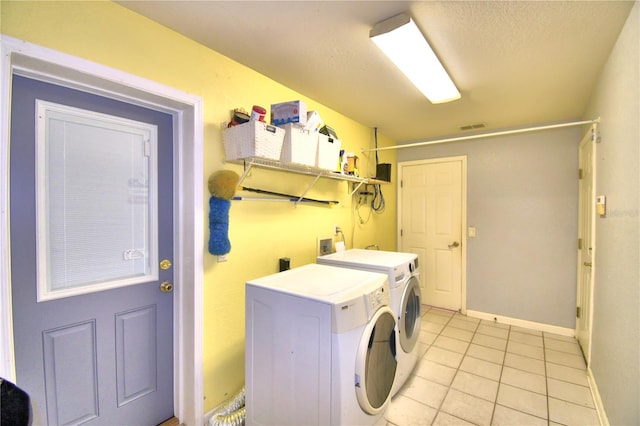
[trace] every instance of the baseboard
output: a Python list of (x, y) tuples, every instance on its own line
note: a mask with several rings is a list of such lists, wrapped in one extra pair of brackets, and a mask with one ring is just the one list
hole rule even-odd
[(468, 310), (466, 312), (467, 316), (481, 319), (525, 328), (572, 337), (575, 337), (575, 329), (566, 328), (542, 323), (502, 316), (483, 312)]
[(610, 426), (602, 400), (598, 389), (597, 384), (592, 372), (591, 368), (587, 368), (587, 377), (590, 387), (591, 392), (596, 409), (600, 422), (600, 426)]

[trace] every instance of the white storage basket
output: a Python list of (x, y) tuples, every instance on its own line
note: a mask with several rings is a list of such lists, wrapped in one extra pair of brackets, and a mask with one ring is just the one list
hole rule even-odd
[(318, 143), (316, 167), (332, 171), (339, 171), (339, 158), (341, 145), (341, 141), (339, 140), (323, 134), (318, 134)]
[(311, 166), (315, 166), (316, 162), (318, 139), (316, 132), (311, 132), (293, 124), (288, 124), (284, 126), (285, 134), (280, 160), (282, 163), (293, 163)]
[(231, 160), (242, 159), (250, 157), (260, 157), (275, 160), (279, 160), (280, 158), (285, 131), (281, 128), (257, 120), (233, 126), (222, 131), (222, 135), (225, 151), (226, 159)]

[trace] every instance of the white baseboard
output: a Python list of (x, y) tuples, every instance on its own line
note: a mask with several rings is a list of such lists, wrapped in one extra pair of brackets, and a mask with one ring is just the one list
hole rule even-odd
[(483, 312), (468, 310), (466, 312), (467, 316), (481, 319), (525, 328), (572, 337), (575, 337), (575, 329), (566, 328), (542, 323), (508, 317)]
[(590, 387), (591, 392), (596, 409), (600, 422), (600, 426), (610, 426), (602, 400), (598, 389), (597, 384), (592, 372), (591, 368), (587, 368), (587, 377)]

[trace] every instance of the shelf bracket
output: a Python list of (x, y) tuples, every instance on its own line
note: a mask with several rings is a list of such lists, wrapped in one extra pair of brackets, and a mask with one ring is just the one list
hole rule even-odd
[(306, 189), (300, 196), (295, 204), (296, 208), (297, 206), (297, 205), (305, 196), (309, 191), (317, 182), (321, 176), (322, 175), (316, 175), (314, 179)]
[(353, 196), (354, 192), (355, 194), (361, 186), (367, 182), (365, 181), (359, 181), (361, 182), (357, 182), (357, 186), (354, 182), (354, 188), (349, 195), (349, 197)]
[(241, 186), (241, 184), (248, 174), (254, 164), (253, 162), (249, 162), (245, 161), (243, 162), (244, 166), (244, 171), (242, 175), (241, 175), (237, 184), (237, 186)]

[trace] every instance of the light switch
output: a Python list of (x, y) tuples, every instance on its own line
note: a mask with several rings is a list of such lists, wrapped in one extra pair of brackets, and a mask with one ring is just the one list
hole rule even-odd
[(476, 227), (469, 227), (468, 230), (468, 237), (471, 238), (475, 238), (476, 236)]
[(596, 199), (596, 210), (597, 214), (603, 217), (606, 216), (606, 196), (597, 196)]

